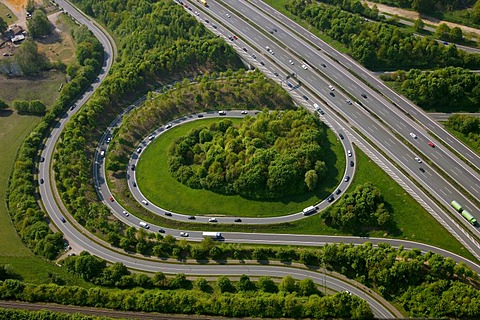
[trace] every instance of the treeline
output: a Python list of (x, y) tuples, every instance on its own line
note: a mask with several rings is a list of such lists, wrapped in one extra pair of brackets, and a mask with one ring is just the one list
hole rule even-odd
[(430, 71), (424, 71), (416, 69), (409, 70), (408, 72), (400, 71), (381, 75), (382, 80), (398, 82), (401, 86), (399, 88), (402, 93), (422, 108), (428, 111), (441, 112), (480, 112), (480, 75), (462, 68), (449, 67)]
[(474, 69), (480, 67), (480, 55), (468, 53), (457, 49), (454, 45), (445, 46), (428, 37), (417, 37), (412, 33), (395, 26), (379, 22), (367, 21), (361, 16), (347, 12), (338, 7), (298, 0), (290, 0), (285, 6), (288, 11), (306, 21), (327, 35), (345, 45), (349, 50), (353, 58), (372, 70), (427, 68), (454, 66)]
[(475, 151), (480, 152), (480, 118), (478, 117), (466, 115), (452, 115), (445, 124), (449, 128), (460, 133), (464, 136), (466, 141)]
[[(62, 133), (62, 142), (57, 147), (55, 155), (56, 161), (54, 167), (58, 190), (69, 212), (73, 213), (75, 218), (91, 231), (101, 236), (113, 231), (123, 230), (123, 226), (117, 219), (113, 219), (108, 208), (99, 202), (92, 178), (93, 154), (98, 140), (107, 126), (125, 107), (124, 103), (131, 102), (140, 95), (157, 86), (208, 71), (220, 71), (239, 67), (241, 63), (232, 48), (220, 38), (215, 37), (210, 33), (180, 6), (170, 1), (131, 1), (110, 0), (101, 2), (95, 1), (73, 1), (81, 8), (98, 19), (114, 32), (119, 46), (118, 57), (108, 76), (89, 101), (66, 125)], [(172, 110), (168, 110), (171, 119), (176, 109), (175, 104)], [(177, 102), (181, 103), (181, 96), (176, 96)]]
[(370, 183), (366, 183), (357, 187), (351, 192), (347, 193), (333, 206), (329, 208), (322, 213), (322, 218), (325, 218), (325, 223), (339, 229), (348, 231), (354, 234), (365, 233), (373, 229), (379, 228), (384, 230), (394, 228), (394, 223), (393, 216), (388, 210), (379, 189), (375, 187)]
[(42, 115), (46, 112), (46, 107), (44, 103), (39, 100), (33, 100), (29, 101), (21, 100), (17, 100), (13, 101), (13, 106), (15, 110), (22, 114), (31, 114)]
[[(52, 232), (47, 223), (46, 216), (38, 204), (36, 198), (36, 181), (34, 174), (38, 157), (38, 150), (41, 149), (44, 137), (59, 116), (86, 90), (89, 85), (88, 79), (84, 77), (83, 67), (78, 67), (77, 72), (69, 83), (64, 86), (56, 102), (47, 112), (43, 119), (24, 141), (19, 149), (9, 182), (7, 196), (7, 206), (14, 225), (23, 242), (36, 254), (43, 256), (49, 259), (54, 259), (63, 248), (64, 242), (61, 234)], [(74, 39), (79, 39), (83, 42), (90, 43), (90, 49), (98, 52), (91, 52), (91, 57), (103, 58), (103, 49), (96, 38), (84, 27), (77, 27), (75, 32), (78, 36)]]
[[(74, 305), (107, 308), (129, 311), (156, 312), (175, 314), (195, 314), (234, 317), (291, 318), (334, 318), (367, 319), (373, 318), (372, 311), (366, 302), (355, 296), (343, 293), (322, 297), (316, 294), (308, 296), (300, 296), (295, 292), (290, 293), (286, 292), (272, 293), (261, 291), (241, 291), (237, 293), (218, 293), (204, 292), (200, 290), (161, 290), (157, 289), (125, 290), (113, 290), (96, 287), (89, 289), (73, 286), (66, 287), (53, 284), (43, 285), (26, 284), (16, 280), (8, 279), (0, 283), (0, 299), (19, 300), (30, 302), (49, 302), (67, 305)], [(243, 277), (245, 284), (250, 281), (247, 277)]]
[(412, 9), (420, 13), (432, 13), (435, 11), (443, 12), (448, 11), (459, 10), (466, 9), (472, 6), (477, 0), (374, 0), (373, 2), (383, 3), (388, 5), (398, 7)]
[(95, 316), (85, 315), (78, 313), (67, 313), (55, 312), (46, 310), (42, 310), (34, 311), (30, 310), (12, 309), (0, 308), (0, 319), (7, 319), (14, 320), (12, 319), (33, 320), (113, 320), (114, 318), (107, 317), (101, 316)]
[(232, 120), (226, 120), (193, 129), (184, 136), (176, 138), (169, 147), (169, 171), (178, 181), (192, 188), (205, 189), (224, 194), (238, 194), (245, 198), (260, 199), (273, 199), (314, 190), (327, 171), (324, 160), (324, 145), (327, 138), (325, 127), (321, 125), (319, 119), (304, 109), (281, 112), (263, 112), (254, 117), (245, 117), (238, 126), (234, 126)]

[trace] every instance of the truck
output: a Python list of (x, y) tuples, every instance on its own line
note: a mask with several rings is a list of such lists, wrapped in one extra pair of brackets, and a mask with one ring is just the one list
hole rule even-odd
[(463, 210), (461, 213), (463, 217), (467, 219), (471, 224), (475, 226), (477, 222), (477, 221), (474, 216), (470, 214), (467, 210)]
[(140, 221), (139, 224), (140, 226), (146, 229), (149, 229), (150, 226), (145, 222), (144, 221)]
[(202, 6), (208, 7), (207, 2), (206, 0), (200, 0), (200, 2), (204, 5)]
[(302, 210), (302, 211), (304, 215), (308, 215), (313, 213), (318, 209), (314, 206), (310, 206), (306, 208)]
[(456, 209), (459, 213), (460, 212), (463, 210), (462, 206), (456, 201), (455, 200), (451, 201), (451, 203), (452, 207)]
[(222, 238), (222, 236), (220, 232), (203, 232), (202, 236), (205, 238), (209, 238), (216, 239)]

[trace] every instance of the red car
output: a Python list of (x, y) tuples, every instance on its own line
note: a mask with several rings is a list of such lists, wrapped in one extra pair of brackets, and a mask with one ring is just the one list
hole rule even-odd
[(111, 195), (109, 199), (111, 202), (114, 202), (114, 199)]
[(236, 41), (238, 38), (238, 37), (234, 35), (233, 37)]
[(435, 147), (434, 143), (430, 141), (429, 140), (428, 145), (431, 146), (433, 149)]

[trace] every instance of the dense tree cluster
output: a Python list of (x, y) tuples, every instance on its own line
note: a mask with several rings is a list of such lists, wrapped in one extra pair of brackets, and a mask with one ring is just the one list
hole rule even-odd
[(438, 39), (456, 42), (461, 41), (463, 38), (463, 34), (462, 30), (458, 27), (454, 27), (450, 28), (446, 23), (443, 23), (439, 24), (435, 31), (435, 35)]
[(447, 67), (431, 71), (425, 71), (414, 69), (407, 72), (401, 71), (381, 76), (383, 80), (394, 81), (401, 83), (400, 91), (425, 110), (441, 112), (478, 112), (480, 109), (480, 75), (462, 68)]
[(452, 115), (445, 124), (449, 128), (462, 134), (466, 138), (467, 142), (472, 148), (478, 152), (480, 152), (480, 118), (474, 116), (464, 115)]
[(0, 17), (0, 35), (3, 35), (6, 30), (7, 30), (8, 24), (4, 21), (2, 17)]
[(340, 229), (346, 230), (354, 233), (365, 232), (373, 228), (377, 228), (384, 229), (393, 223), (393, 216), (387, 210), (379, 189), (375, 188), (370, 182), (356, 187), (355, 190), (346, 194), (332, 207), (324, 211), (322, 216), (328, 224)]
[(8, 108), (8, 105), (5, 101), (1, 100), (0, 101), (0, 110)]
[(426, 68), (452, 66), (471, 68), (480, 68), (480, 55), (467, 53), (463, 50), (459, 50), (453, 45), (445, 46), (428, 37), (417, 37), (413, 33), (403, 30), (398, 27), (379, 22), (367, 21), (361, 16), (344, 11), (339, 7), (332, 6), (299, 0), (289, 0), (286, 5), (287, 10), (303, 19), (332, 38), (344, 44), (355, 59), (370, 69), (393, 69)]
[(439, 11), (442, 12), (462, 9), (466, 9), (474, 4), (476, 0), (374, 0), (373, 2), (383, 3), (388, 5), (393, 6), (404, 8), (409, 8), (413, 9), (418, 12), (423, 13), (431, 13), (435, 11)]
[(31, 76), (40, 74), (41, 72), (49, 67), (45, 54), (39, 52), (37, 45), (34, 41), (30, 39), (25, 39), (22, 43), (19, 48), (15, 52), (15, 61), (21, 70), (24, 75)]
[(15, 100), (14, 102), (13, 100), (13, 105), (14, 109), (18, 111), (20, 113), (24, 113), (31, 114), (42, 115), (46, 112), (46, 107), (42, 101), (36, 100), (27, 101), (23, 100)]
[[(89, 289), (73, 286), (66, 287), (53, 284), (43, 285), (26, 284), (16, 280), (8, 279), (0, 282), (0, 299), (12, 299), (33, 302), (51, 302), (55, 303), (108, 308), (130, 311), (157, 312), (173, 314), (197, 314), (233, 317), (292, 318), (334, 318), (367, 319), (373, 318), (372, 311), (366, 302), (358, 297), (344, 293), (321, 297), (317, 294), (302, 296), (295, 292), (285, 292), (271, 293), (263, 291), (256, 292), (240, 290), (236, 293), (225, 292), (217, 293), (203, 292), (199, 290), (166, 290), (152, 289), (130, 290), (115, 290), (95, 287)], [(243, 276), (240, 287), (250, 282), (247, 276)], [(310, 286), (304, 280), (304, 286), (307, 290)], [(179, 280), (184, 281), (190, 282), (184, 278)], [(254, 284), (250, 289), (256, 289)]]
[(365, 3), (358, 0), (320, 0), (320, 2), (332, 5), (338, 6), (344, 10), (361, 15), (362, 16), (377, 20), (383, 20), (384, 16), (380, 15), (378, 10), (375, 5), (372, 9)]
[[(61, 234), (52, 232), (48, 226), (44, 213), (39, 206), (36, 197), (36, 187), (33, 175), (39, 147), (43, 141), (43, 136), (65, 109), (88, 87), (89, 81), (82, 76), (81, 67), (78, 73), (64, 86), (56, 103), (49, 109), (39, 125), (34, 129), (21, 145), (17, 155), (9, 182), (7, 201), (10, 216), (23, 242), (37, 254), (53, 260), (64, 246), (64, 242)], [(75, 31), (83, 35), (83, 40), (97, 45), (92, 45), (92, 50), (99, 50), (93, 56), (102, 57), (103, 48), (98, 46), (98, 40), (85, 27), (80, 27)]]
[(44, 11), (40, 9), (41, 10), (35, 10), (31, 18), (27, 22), (27, 27), (30, 34), (33, 38), (40, 38), (51, 34), (53, 27)]
[(114, 318), (99, 316), (84, 315), (79, 313), (66, 313), (56, 312), (45, 310), (31, 311), (33, 310), (8, 309), (0, 308), (0, 319), (11, 319), (34, 320), (113, 320)]
[[(202, 188), (225, 194), (238, 194), (244, 197), (258, 199), (271, 199), (305, 192), (316, 188), (316, 182), (322, 179), (326, 171), (322, 146), (327, 139), (325, 129), (317, 118), (304, 109), (294, 111), (272, 112), (265, 111), (254, 117), (245, 117), (239, 126), (233, 126), (232, 121), (226, 120), (193, 129), (187, 135), (177, 138), (169, 147), (169, 170), (177, 180), (193, 188)], [(307, 172), (315, 174), (317, 178), (307, 185), (304, 178)]]

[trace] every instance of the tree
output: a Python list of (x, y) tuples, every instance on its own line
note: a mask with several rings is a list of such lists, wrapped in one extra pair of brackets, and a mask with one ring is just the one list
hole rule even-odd
[(450, 40), (456, 42), (461, 41), (463, 38), (463, 33), (461, 28), (457, 27), (452, 27), (454, 28), (451, 28), (449, 35)]
[(37, 38), (45, 36), (50, 34), (52, 30), (52, 26), (48, 18), (43, 10), (35, 10), (31, 19), (27, 21), (27, 27), (30, 34), (33, 38)]
[(255, 287), (255, 286), (248, 276), (244, 274), (240, 277), (240, 278), (236, 285), (237, 291), (249, 291), (254, 289)]
[(413, 0), (412, 3), (412, 8), (416, 11), (420, 13), (426, 13), (433, 12), (435, 3), (434, 2), (433, 0)]
[(0, 35), (4, 33), (6, 30), (8, 26), (8, 25), (0, 16)]
[(2, 100), (0, 100), (0, 110), (3, 109), (9, 108), (8, 107), (7, 103)]
[(278, 288), (274, 281), (269, 277), (263, 276), (264, 277), (260, 277), (256, 284), (257, 288), (263, 292), (274, 293), (278, 292)]
[(305, 173), (305, 182), (307, 186), (307, 187), (310, 191), (314, 190), (317, 185), (318, 181), (318, 176), (315, 170), (310, 170)]
[(47, 66), (46, 60), (46, 56), (38, 52), (37, 46), (35, 42), (30, 39), (25, 39), (15, 53), (15, 61), (19, 66), (23, 74), (29, 76), (33, 75), (37, 75)]
[(235, 289), (231, 281), (228, 277), (224, 276), (220, 276), (217, 280), (217, 285), (220, 290), (221, 293), (228, 292), (234, 292), (235, 290)]
[(197, 289), (204, 292), (208, 292), (211, 288), (206, 279), (204, 278), (198, 278), (195, 282), (195, 287), (199, 288)]
[(308, 278), (307, 278), (298, 282), (297, 285), (299, 294), (303, 295), (304, 296), (309, 296), (314, 294), (318, 294), (319, 291), (318, 290), (315, 284), (312, 279)]
[(31, 14), (34, 12), (36, 8), (35, 7), (35, 1), (33, 0), (28, 0), (27, 4), (25, 8), (26, 11)]
[(446, 23), (440, 23), (437, 27), (435, 32), (435, 36), (439, 39), (445, 40), (449, 40), (450, 32), (451, 31), (449, 27)]
[(290, 293), (296, 291), (296, 288), (295, 279), (289, 275), (286, 275), (282, 280), (279, 286), (279, 290), (283, 292), (287, 292)]
[(480, 0), (477, 0), (474, 5), (471, 12), (472, 20), (473, 18), (474, 23), (480, 23)]
[(425, 26), (425, 25), (422, 19), (420, 18), (419, 18), (415, 20), (414, 25), (414, 30), (418, 32), (422, 30)]

